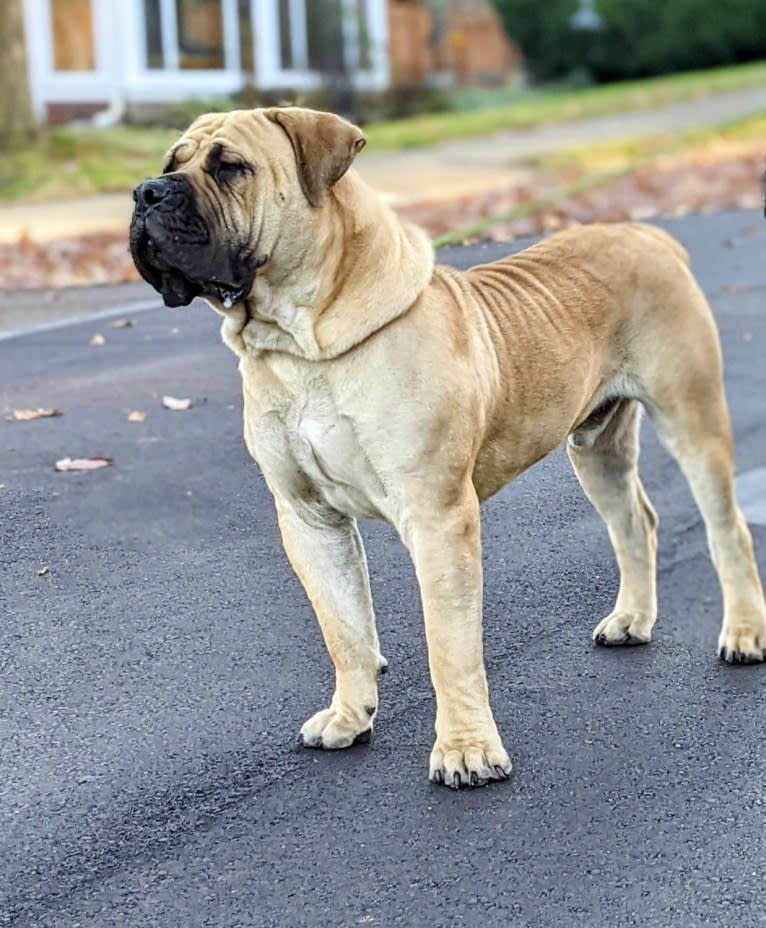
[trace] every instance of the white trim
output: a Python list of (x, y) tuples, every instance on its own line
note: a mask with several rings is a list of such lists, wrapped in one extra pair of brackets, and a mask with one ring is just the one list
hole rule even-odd
[[(257, 47), (258, 85), (264, 88), (293, 88), (297, 90), (309, 90), (321, 87), (324, 76), (319, 72), (308, 69), (308, 37), (306, 33), (306, 4), (312, 0), (290, 0), (290, 19), (293, 68), (282, 68), (280, 50), (279, 13), (278, 0), (262, 0), (259, 4), (260, 17), (258, 21), (259, 43)], [(387, 0), (364, 0), (367, 25), (371, 68), (363, 70), (356, 68), (361, 58), (355, 0), (342, 0), (345, 13), (342, 25), (345, 64), (351, 73), (354, 86), (361, 90), (380, 90), (389, 86), (390, 74), (388, 59), (388, 41)]]
[[(308, 69), (308, 41), (305, 4), (304, 0), (289, 0), (289, 18), (290, 40), (292, 59), (292, 67), (288, 70), (295, 71), (300, 71)], [(278, 27), (277, 32), (278, 46), (281, 51), (281, 39), (279, 17), (277, 14)], [(280, 69), (287, 70), (283, 66), (280, 54)]]
[(388, 88), (391, 84), (391, 69), (389, 51), (389, 29), (388, 8), (386, 0), (366, 0), (366, 7), (369, 37), (369, 53), (372, 65), (372, 72), (375, 76), (375, 90), (381, 90)]
[(238, 4), (237, 0), (222, 0), (221, 11), (222, 17), (224, 60), (227, 71), (241, 72), (239, 17)]
[[(235, 93), (243, 87), (249, 76), (241, 70), (238, 0), (221, 0), (225, 68), (218, 70), (180, 69), (176, 0), (159, 0), (164, 68), (148, 69), (144, 0), (91, 0), (93, 12), (95, 70), (91, 71), (54, 71), (51, 0), (23, 0), (31, 95), (37, 118), (44, 118), (47, 103), (103, 103), (109, 106), (109, 118), (118, 118), (126, 103), (174, 103), (195, 96), (205, 97)], [(283, 68), (280, 58), (279, 0), (250, 0), (256, 85), (262, 89), (293, 89), (299, 92), (320, 88), (324, 76), (309, 69), (305, 9), (312, 0), (290, 0), (293, 68)], [(381, 90), (389, 85), (387, 0), (365, 0), (371, 68), (362, 71), (355, 68), (361, 57), (358, 45), (358, 23), (353, 0), (344, 0), (344, 7), (353, 14), (344, 19), (344, 53), (356, 87), (361, 90)]]
[[(263, 88), (274, 86), (270, 79), (274, 73), (279, 70), (279, 24), (277, 0), (260, 0), (252, 4), (252, 12), (254, 27), (255, 53), (255, 80), (256, 86)], [(256, 5), (258, 14), (256, 19)]]
[(341, 10), (342, 54), (344, 67), (347, 73), (353, 73), (359, 69), (360, 56), (359, 25), (355, 0), (341, 0)]
[[(148, 69), (148, 54), (143, 63), (143, 70), (155, 73), (165, 71), (178, 71), (180, 62), (180, 54), (178, 42), (178, 32), (177, 9), (175, 0), (160, 0), (160, 17), (163, 57), (163, 69)], [(138, 0), (144, 12), (145, 18), (145, 5), (142, 0)]]
[(116, 44), (119, 40), (118, 31), (114, 29), (111, 0), (91, 0), (93, 20), (94, 69), (87, 71), (56, 71), (54, 64), (54, 42), (51, 0), (24, 0), (25, 28), (27, 38), (31, 89), (36, 112), (44, 118), (46, 105), (53, 103), (106, 103), (111, 109), (119, 98), (120, 75)]

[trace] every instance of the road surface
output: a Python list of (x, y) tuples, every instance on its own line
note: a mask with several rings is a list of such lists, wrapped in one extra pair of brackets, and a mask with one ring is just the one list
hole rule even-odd
[[(606, 532), (579, 489), (562, 451), (554, 454), (484, 506), (486, 649), (493, 707), (516, 770), (509, 782), (458, 794), (426, 782), (434, 712), (414, 570), (390, 527), (363, 525), (388, 675), (381, 679), (381, 709), (372, 743), (335, 754), (304, 750), (296, 742), (301, 723), (329, 699), (333, 675), (315, 621), (280, 547), (271, 500), (241, 438), (241, 401), (234, 359), (218, 341), (215, 315), (199, 303), (186, 310), (137, 312), (133, 328), (113, 329), (96, 320), (0, 341), (0, 409), (56, 405), (65, 415), (31, 422), (0, 422), (0, 636), (0, 925), (18, 928), (325, 928), (412, 926), (668, 928), (766, 925), (762, 890), (766, 852), (766, 667), (729, 667), (715, 658), (721, 603), (699, 518), (677, 469), (645, 427), (641, 474), (660, 516), (660, 619), (651, 646), (624, 650), (594, 648), (589, 630), (611, 608), (618, 582)], [(739, 462), (755, 519), (766, 492), (758, 470), (766, 465), (766, 228), (758, 215), (736, 213), (666, 223), (688, 246), (722, 329)], [(114, 456), (114, 466), (80, 476), (53, 472), (57, 458), (94, 454)], [(459, 266), (494, 257), (507, 246), (452, 250), (441, 257)], [(194, 399), (188, 412), (163, 410), (162, 394)], [(766, 526), (752, 524), (761, 569), (766, 571)], [(143, 424), (126, 421), (131, 409), (148, 413)], [(88, 345), (96, 331), (107, 339), (102, 348)]]

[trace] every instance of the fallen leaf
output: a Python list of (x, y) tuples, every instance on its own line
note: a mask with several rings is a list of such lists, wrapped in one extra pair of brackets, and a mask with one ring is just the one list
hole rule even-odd
[(128, 318), (123, 318), (112, 321), (108, 324), (110, 328), (117, 329), (121, 329), (133, 327), (136, 325), (136, 321)]
[(162, 405), (166, 408), (173, 411), (180, 411), (187, 410), (191, 407), (192, 403), (191, 399), (189, 398), (178, 399), (168, 395), (162, 396)]
[(100, 347), (104, 345), (106, 341), (103, 335), (97, 333), (89, 340), (89, 345), (96, 347)]
[(146, 412), (138, 410), (132, 410), (127, 418), (129, 422), (138, 423), (144, 422), (146, 418)]
[(48, 574), (50, 569), (49, 565), (45, 565), (36, 571), (37, 577), (42, 577)]
[(99, 456), (89, 458), (77, 458), (79, 459), (65, 458), (57, 461), (55, 465), (55, 470), (61, 472), (86, 471), (98, 469), (113, 464), (113, 459), (109, 457)]
[(63, 415), (62, 410), (55, 408), (39, 408), (35, 409), (13, 409), (11, 415), (6, 417), (7, 421), (28, 421), (40, 418), (46, 418), (57, 417)]

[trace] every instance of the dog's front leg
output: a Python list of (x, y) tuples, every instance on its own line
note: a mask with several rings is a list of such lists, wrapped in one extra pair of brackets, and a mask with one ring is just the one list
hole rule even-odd
[(456, 788), (461, 785), (478, 786), (495, 779), (506, 779), (510, 772), (511, 763), (502, 743), (490, 708), (482, 645), (482, 572), (479, 504), (471, 485), (457, 503), (437, 510), (408, 516), (403, 534), (414, 560), (422, 597), (431, 676), (437, 700), (436, 741), (430, 757), (430, 780)]
[(335, 749), (347, 747), (371, 731), (378, 704), (377, 677), (388, 667), (379, 648), (365, 556), (361, 538), (355, 521), (331, 509), (313, 505), (299, 508), (277, 499), (277, 512), (285, 550), (315, 609), (326, 645), (335, 666), (336, 686), (330, 706), (311, 717), (301, 728), (302, 743), (309, 747)]

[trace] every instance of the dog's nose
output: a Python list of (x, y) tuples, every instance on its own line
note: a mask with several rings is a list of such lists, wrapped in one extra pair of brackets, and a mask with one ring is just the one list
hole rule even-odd
[(134, 189), (133, 194), (134, 201), (139, 205), (146, 207), (154, 206), (162, 201), (170, 191), (170, 185), (166, 179), (162, 178), (149, 180), (139, 185)]

